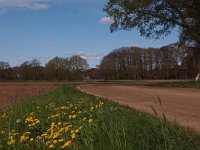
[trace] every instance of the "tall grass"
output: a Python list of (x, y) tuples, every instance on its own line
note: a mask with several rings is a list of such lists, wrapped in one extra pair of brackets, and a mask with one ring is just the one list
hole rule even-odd
[[(26, 149), (60, 149), (62, 148), (90, 150), (94, 149), (97, 150), (200, 150), (200, 135), (196, 133), (192, 133), (189, 131), (178, 126), (159, 119), (146, 113), (139, 112), (128, 107), (121, 106), (112, 102), (80, 92), (71, 86), (64, 86), (53, 91), (43, 95), (34, 97), (28, 101), (6, 111), (1, 113), (0, 118), (1, 118), (0, 123), (0, 149), (12, 150), (17, 149), (17, 150)], [(38, 118), (39, 122), (30, 127), (25, 123), (27, 118), (30, 119), (31, 116), (33, 120)], [(50, 134), (54, 135), (58, 133), (60, 134), (56, 138), (50, 137)], [(47, 136), (42, 136), (49, 128), (50, 129)], [(20, 141), (20, 137), (25, 136), (27, 139)], [(70, 115), (76, 115), (76, 118), (70, 118)], [(69, 128), (66, 131), (62, 131), (62, 128)], [(25, 132), (30, 132), (27, 136)], [(71, 136), (75, 133), (75, 137)], [(79, 128), (78, 132), (75, 131)], [(58, 132), (59, 129), (62, 132)]]

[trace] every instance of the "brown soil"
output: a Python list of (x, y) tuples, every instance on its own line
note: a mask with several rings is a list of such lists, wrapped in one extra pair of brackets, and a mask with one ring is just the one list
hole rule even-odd
[(1, 111), (7, 107), (15, 105), (18, 101), (19, 102), (28, 97), (30, 97), (34, 95), (38, 95), (46, 92), (49, 90), (53, 89), (62, 84), (64, 84), (65, 83), (55, 82), (0, 82), (0, 111)]
[[(145, 82), (145, 84), (133, 85), (121, 84), (101, 83), (82, 85), (80, 89), (91, 94), (109, 99), (116, 102), (120, 104), (127, 105), (136, 109), (152, 113), (155, 113), (152, 108), (152, 107), (157, 111), (158, 116), (163, 117), (163, 112), (169, 121), (175, 121), (182, 126), (190, 128), (196, 131), (200, 131), (200, 89), (182, 88), (163, 88), (151, 86), (143, 86), (147, 83), (155, 83), (152, 81), (148, 82)], [(161, 100), (161, 105), (158, 99), (159, 96)]]

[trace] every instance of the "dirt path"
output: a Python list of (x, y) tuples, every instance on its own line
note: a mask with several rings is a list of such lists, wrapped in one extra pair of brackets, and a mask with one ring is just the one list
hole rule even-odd
[[(175, 121), (184, 127), (188, 127), (192, 129), (200, 132), (200, 89), (176, 88), (161, 88), (157, 87), (139, 86), (115, 85), (93, 84), (87, 85), (81, 85), (81, 90), (97, 96), (105, 97), (118, 103), (132, 107), (136, 109), (153, 113), (151, 106), (155, 109), (159, 116), (162, 116), (162, 113), (164, 113), (167, 119), (171, 121)], [(157, 96), (159, 96), (162, 102), (162, 106), (159, 104)], [(157, 102), (156, 104), (153, 98), (155, 96)]]

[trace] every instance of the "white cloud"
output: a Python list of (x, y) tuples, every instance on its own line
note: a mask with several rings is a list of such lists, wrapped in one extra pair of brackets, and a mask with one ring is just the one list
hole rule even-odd
[(28, 9), (37, 10), (47, 9), (49, 6), (48, 4), (40, 1), (36, 1), (24, 0), (0, 0), (0, 8), (24, 8)]
[(90, 60), (98, 60), (102, 59), (103, 55), (104, 54), (92, 53), (88, 53), (81, 51), (77, 52), (74, 53), (68, 55), (70, 56), (75, 55), (78, 55), (85, 59)]
[(45, 3), (33, 3), (30, 8), (36, 10), (48, 9), (49, 5)]
[(50, 57), (48, 56), (35, 56), (37, 57), (33, 57), (33, 59), (37, 59), (41, 61), (42, 60), (50, 59)]
[(130, 45), (128, 46), (130, 47), (141, 47), (137, 44), (132, 44)]
[(103, 24), (109, 24), (114, 22), (114, 20), (112, 18), (108, 17), (104, 17), (100, 19), (99, 22)]

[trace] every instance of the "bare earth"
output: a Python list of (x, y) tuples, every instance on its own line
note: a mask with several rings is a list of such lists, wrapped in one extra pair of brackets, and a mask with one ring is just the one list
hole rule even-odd
[(28, 97), (30, 97), (34, 95), (37, 95), (42, 94), (50, 90), (55, 88), (59, 85), (61, 85), (61, 83), (51, 82), (0, 82), (0, 111), (1, 111), (7, 107), (15, 105), (18, 101), (19, 102)]
[[(169, 121), (175, 121), (179, 124), (185, 127), (191, 128), (193, 130), (200, 132), (200, 89), (182, 88), (164, 88), (140, 85), (136, 85), (110, 84), (103, 83), (99, 84), (98, 83), (94, 84), (87, 84), (80, 87), (81, 90), (97, 96), (104, 97), (120, 104), (127, 105), (136, 109), (152, 113), (153, 113), (152, 105), (160, 117), (164, 113), (166, 117)], [(162, 103), (162, 107), (158, 100), (158, 95), (160, 98)], [(155, 103), (154, 97), (157, 101)]]

